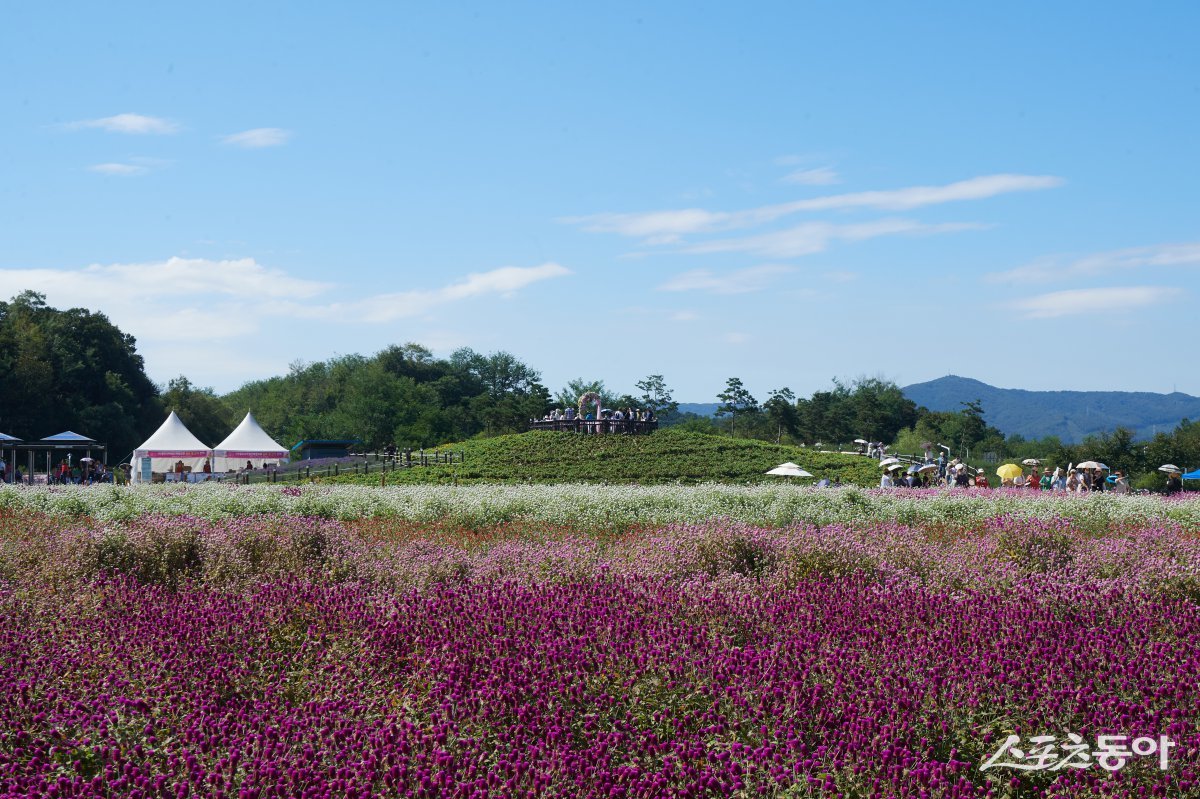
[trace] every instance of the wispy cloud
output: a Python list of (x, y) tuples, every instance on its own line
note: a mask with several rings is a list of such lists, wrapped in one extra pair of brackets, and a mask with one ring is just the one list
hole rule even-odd
[(109, 176), (126, 177), (143, 175), (170, 165), (174, 162), (167, 159), (140, 157), (131, 157), (122, 162), (110, 162), (92, 165), (87, 167), (88, 171)]
[(147, 167), (135, 164), (123, 163), (103, 163), (88, 166), (87, 170), (100, 174), (111, 176), (119, 176), (124, 177), (141, 175), (146, 174), (149, 170)]
[(255, 149), (285, 145), (292, 136), (291, 131), (279, 128), (268, 127), (247, 130), (222, 137), (222, 142), (227, 145), (248, 149)]
[(1012, 305), (1030, 319), (1051, 318), (1092, 313), (1112, 313), (1128, 311), (1169, 301), (1182, 293), (1178, 288), (1147, 286), (1074, 289), (1048, 293), (1020, 300)]
[(86, 129), (99, 129), (109, 132), (129, 134), (156, 134), (160, 135), (177, 133), (181, 130), (181, 126), (173, 121), (163, 118), (132, 113), (124, 113), (108, 117), (67, 123), (64, 127), (71, 130)]
[(556, 263), (546, 263), (535, 267), (504, 267), (486, 272), (470, 274), (461, 280), (438, 289), (405, 291), (379, 295), (353, 303), (333, 305), (324, 311), (325, 315), (339, 315), (350, 313), (368, 322), (386, 322), (401, 318), (415, 316), (451, 302), (479, 296), (492, 295), (511, 297), (519, 290), (534, 283), (571, 274), (569, 270)]
[(294, 277), (279, 269), (268, 268), (251, 258), (228, 260), (172, 257), (164, 261), (122, 264), (92, 265), (79, 269), (0, 269), (0, 294), (10, 294), (29, 288), (45, 294), (52, 304), (102, 310), (139, 338), (168, 339), (186, 334), (200, 340), (229, 338), (257, 328), (261, 317), (280, 301), (299, 301), (314, 298), (331, 288), (330, 284)]
[(710, 211), (698, 208), (631, 213), (604, 213), (562, 218), (561, 222), (576, 225), (589, 232), (611, 233), (644, 239), (651, 244), (677, 243), (684, 235), (720, 232), (762, 225), (796, 213), (860, 209), (900, 211), (953, 202), (983, 199), (1014, 192), (1042, 190), (1060, 186), (1065, 182), (1060, 177), (998, 174), (977, 177), (941, 186), (919, 186), (896, 189), (838, 194), (732, 212)]
[(907, 219), (882, 219), (858, 224), (840, 224), (825, 222), (810, 222), (779, 231), (746, 237), (719, 239), (689, 246), (683, 251), (696, 254), (708, 254), (726, 252), (742, 252), (769, 258), (793, 258), (825, 251), (834, 241), (859, 241), (889, 235), (929, 235), (978, 229), (984, 226), (973, 223), (926, 224)]
[(834, 168), (829, 166), (795, 170), (781, 178), (782, 182), (797, 185), (823, 186), (836, 184), (840, 182), (840, 177)]
[(856, 272), (845, 270), (832, 270), (824, 273), (824, 275), (831, 283), (848, 283), (857, 280), (859, 276)]
[(796, 271), (793, 267), (778, 265), (764, 265), (742, 269), (724, 274), (716, 274), (709, 270), (694, 270), (680, 274), (660, 285), (658, 289), (664, 291), (703, 291), (715, 294), (737, 294), (758, 292), (767, 288), (777, 277)]
[(508, 297), (538, 281), (570, 274), (566, 268), (553, 262), (532, 267), (506, 267), (475, 273), (440, 288), (397, 292), (340, 302), (324, 300), (335, 287), (331, 284), (293, 276), (283, 270), (267, 267), (250, 258), (227, 260), (172, 258), (158, 262), (127, 264), (93, 265), (80, 269), (0, 269), (0, 295), (10, 296), (27, 289), (38, 291), (59, 307), (85, 307), (103, 311), (139, 339), (160, 340), (185, 336), (194, 340), (223, 340), (259, 330), (265, 320), (282, 317), (316, 319), (349, 324), (382, 323), (418, 315), (457, 301), (486, 296)]
[(138, 301), (180, 296), (217, 295), (246, 298), (302, 299), (314, 297), (330, 288), (330, 284), (293, 277), (281, 270), (269, 268), (250, 258), (227, 260), (173, 257), (164, 261), (126, 264), (90, 265), (81, 269), (0, 269), (0, 287), (8, 288), (21, 286), (56, 295), (59, 301), (77, 302), (86, 305), (89, 299), (127, 298)]
[(1069, 280), (1109, 273), (1114, 273), (1150, 267), (1200, 266), (1200, 242), (1183, 242), (1123, 249), (1098, 253), (1072, 258), (1053, 257), (1041, 259), (1009, 271), (989, 274), (986, 278), (989, 282), (1006, 283), (1049, 282), (1056, 280)]
[(698, 320), (700, 318), (698, 313), (688, 310), (679, 310), (671, 313), (668, 317), (669, 321), (678, 322), (689, 322)]

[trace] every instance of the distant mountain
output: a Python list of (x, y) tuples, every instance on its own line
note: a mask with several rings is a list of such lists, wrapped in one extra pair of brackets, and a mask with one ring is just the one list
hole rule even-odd
[(681, 403), (678, 404), (678, 409), (680, 413), (693, 413), (703, 417), (709, 417), (714, 416), (720, 403)]
[(1078, 442), (1085, 436), (1125, 427), (1134, 430), (1138, 439), (1150, 438), (1157, 432), (1170, 432), (1185, 418), (1200, 420), (1200, 398), (1181, 393), (1162, 394), (1147, 392), (1059, 391), (1034, 391), (998, 388), (973, 379), (950, 375), (931, 381), (903, 387), (902, 391), (912, 401), (933, 411), (956, 411), (962, 409), (962, 402), (981, 399), (987, 422), (1008, 434), (1017, 433), (1027, 438), (1039, 438), (1054, 434), (1066, 443)]

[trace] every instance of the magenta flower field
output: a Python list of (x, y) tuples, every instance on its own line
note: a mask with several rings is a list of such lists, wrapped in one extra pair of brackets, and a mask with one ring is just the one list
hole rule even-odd
[(214, 518), (149, 514), (119, 520), (11, 509), (0, 517), (0, 790), (3, 796), (210, 797), (539, 796), (1150, 797), (1200, 796), (1200, 539), (1175, 511), (1072, 518), (1070, 513), (981, 513), (956, 526), (917, 501), (890, 523), (868, 507), (863, 520), (763, 526), (727, 517), (683, 524), (564, 524), (530, 517), (485, 524), (375, 516), (336, 519), (276, 513)]

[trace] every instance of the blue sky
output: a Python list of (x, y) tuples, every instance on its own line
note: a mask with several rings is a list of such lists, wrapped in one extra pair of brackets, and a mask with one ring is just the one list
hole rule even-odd
[(0, 11), (0, 296), (40, 290), (54, 306), (99, 309), (136, 337), (153, 380), (183, 375), (221, 391), (308, 362), (414, 340), (444, 357), (459, 346), (511, 352), (539, 370), (552, 391), (579, 376), (624, 392), (647, 374), (663, 374), (679, 400), (707, 402), (735, 375), (759, 398), (784, 385), (804, 396), (840, 377), (879, 375), (906, 385), (954, 372), (1005, 387), (1200, 392), (1200, 378), (1186, 355), (1200, 285), (1200, 50), (1193, 45), (1200, 7), (1192, 3), (831, 4), (351, 4), (213, 3), (16, 6)]

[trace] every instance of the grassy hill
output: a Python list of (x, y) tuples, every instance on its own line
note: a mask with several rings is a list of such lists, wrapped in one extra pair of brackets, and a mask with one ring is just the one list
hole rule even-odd
[[(756, 441), (663, 429), (647, 436), (591, 435), (538, 431), (463, 442), (440, 448), (464, 453), (464, 462), (387, 472), (387, 484), (502, 482), (570, 482), (625, 483), (771, 482), (796, 479), (767, 476), (763, 472), (788, 460), (796, 463), (819, 478), (827, 478), (847, 484), (870, 486), (877, 485), (879, 470), (873, 459), (808, 450)], [(379, 472), (366, 475), (344, 474), (330, 481), (379, 485)], [(816, 480), (804, 479), (800, 483), (811, 484)]]

